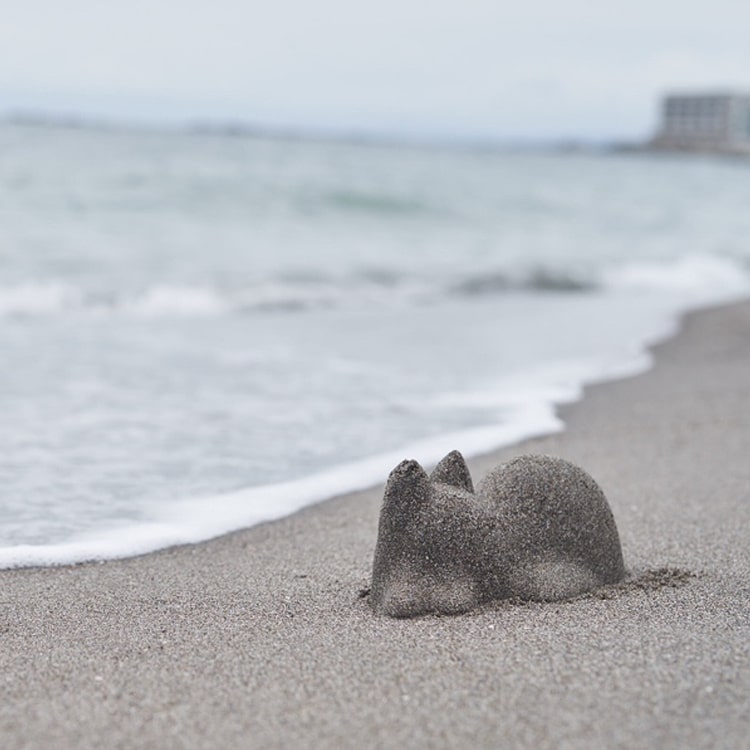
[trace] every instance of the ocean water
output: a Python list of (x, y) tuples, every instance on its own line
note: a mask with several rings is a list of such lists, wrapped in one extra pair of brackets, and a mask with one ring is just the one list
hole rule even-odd
[(428, 464), (455, 447), (470, 455), (532, 435), (563, 429), (553, 405), (578, 398), (584, 384), (648, 368), (647, 345), (671, 333), (684, 310), (750, 295), (750, 162), (698, 158), (600, 154), (513, 153), (494, 150), (318, 142), (207, 134), (39, 127), (0, 125), (0, 567), (34, 565), (120, 557), (208, 537), (285, 514), (334, 494), (380, 482), (400, 459), (410, 456)]

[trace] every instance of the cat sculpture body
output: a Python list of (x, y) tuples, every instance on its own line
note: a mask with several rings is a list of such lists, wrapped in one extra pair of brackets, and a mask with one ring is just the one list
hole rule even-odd
[(446, 456), (429, 476), (416, 461), (404, 461), (391, 472), (385, 490), (373, 566), (370, 601), (374, 611), (397, 618), (433, 613), (453, 614), (468, 611), (487, 601), (506, 598), (547, 601), (566, 599), (623, 578), (625, 571), (618, 533), (610, 507), (601, 489), (585, 471), (564, 459), (535, 455), (522, 456), (494, 469), (475, 488), (461, 453), (454, 451)]

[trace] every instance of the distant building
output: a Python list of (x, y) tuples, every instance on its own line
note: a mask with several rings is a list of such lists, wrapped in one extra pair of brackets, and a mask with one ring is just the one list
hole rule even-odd
[(750, 94), (725, 93), (718, 92), (699, 94), (675, 94), (666, 96), (662, 102), (662, 114), (661, 127), (651, 143), (652, 148), (737, 153), (750, 153)]

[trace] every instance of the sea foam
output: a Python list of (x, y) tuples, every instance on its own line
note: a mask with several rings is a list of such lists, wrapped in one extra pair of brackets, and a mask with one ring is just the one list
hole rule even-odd
[[(139, 522), (121, 522), (74, 536), (65, 542), (54, 544), (21, 544), (0, 548), (0, 568), (12, 568), (57, 565), (130, 557), (177, 545), (200, 542), (240, 529), (287, 516), (305, 507), (339, 495), (365, 489), (382, 483), (392, 467), (406, 456), (412, 456), (426, 466), (433, 465), (458, 445), (467, 457), (480, 455), (493, 449), (529, 438), (562, 431), (565, 425), (556, 413), (556, 405), (578, 401), (586, 384), (602, 380), (632, 375), (647, 370), (652, 360), (647, 351), (641, 348), (616, 362), (576, 361), (561, 363), (555, 368), (541, 368), (497, 381), (494, 389), (444, 394), (433, 399), (433, 407), (466, 406), (486, 408), (488, 413), (503, 413), (501, 421), (414, 441), (396, 450), (339, 465), (300, 479), (164, 503), (154, 508)], [(666, 336), (674, 327), (673, 320), (653, 332), (650, 341)]]
[(135, 523), (119, 523), (108, 528), (103, 526), (90, 533), (80, 534), (63, 543), (40, 545), (23, 544), (0, 548), (0, 568), (44, 566), (129, 557), (176, 545), (199, 542), (236, 530), (283, 517), (312, 504), (346, 493), (364, 489), (381, 483), (392, 466), (406, 454), (416, 455), (427, 464), (434, 463), (454, 445), (460, 444), (467, 455), (476, 455), (496, 446), (511, 443), (528, 437), (561, 430), (563, 426), (550, 404), (530, 404), (512, 421), (439, 436), (407, 445), (399, 450), (352, 462), (297, 480), (163, 504), (152, 513), (151, 517)]

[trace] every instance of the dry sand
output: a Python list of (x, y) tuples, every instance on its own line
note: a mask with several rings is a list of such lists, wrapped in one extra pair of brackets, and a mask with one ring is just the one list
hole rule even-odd
[[(4, 748), (236, 748), (240, 747), (735, 748), (750, 746), (750, 303), (689, 315), (679, 336), (656, 350), (656, 368), (643, 376), (589, 388), (582, 402), (562, 409), (568, 431), (469, 462), (476, 479), (497, 462), (522, 452), (556, 453), (587, 468), (607, 493), (620, 530), (626, 563), (636, 582), (571, 602), (548, 604), (495, 604), (463, 616), (401, 620), (376, 617), (357, 593), (368, 584), (382, 488), (332, 500), (283, 520), (209, 542), (124, 561), (51, 569), (0, 572), (0, 746)], [(655, 573), (665, 567), (686, 572)]]

